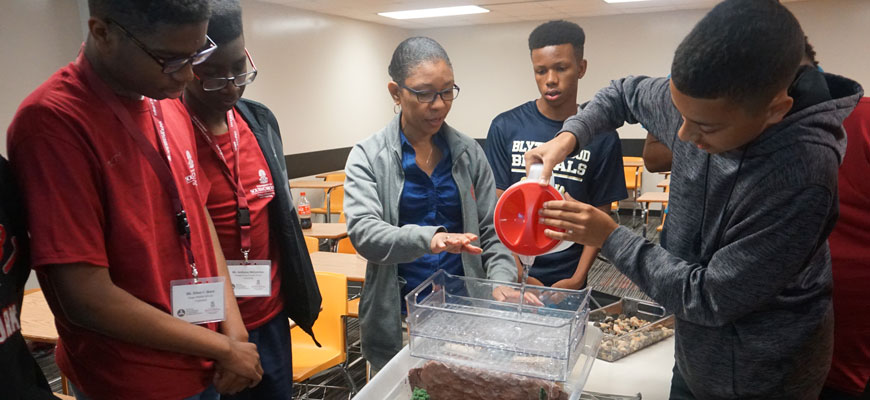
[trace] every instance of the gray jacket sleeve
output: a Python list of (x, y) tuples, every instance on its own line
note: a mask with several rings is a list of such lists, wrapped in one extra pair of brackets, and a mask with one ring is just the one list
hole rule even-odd
[(763, 191), (750, 196), (735, 213), (734, 222), (724, 233), (721, 246), (706, 265), (686, 261), (673, 255), (663, 248), (636, 235), (623, 226), (616, 229), (605, 242), (601, 252), (623, 273), (652, 298), (680, 318), (704, 326), (722, 326), (754, 311), (765, 304), (799, 275), (812, 257), (824, 256), (828, 252), (818, 251), (820, 244), (824, 246), (825, 222), (833, 197), (826, 188), (818, 186), (799, 188), (784, 188), (775, 192)]
[(478, 217), (480, 221), (480, 238), (482, 253), (482, 261), (487, 273), (487, 278), (491, 280), (513, 282), (517, 282), (517, 270), (515, 261), (510, 251), (502, 244), (495, 231), (493, 217), (497, 198), (495, 190), (495, 184), (492, 172), (486, 159), (484, 151), (478, 146), (474, 145), (470, 153), (474, 161), (473, 165), (477, 167), (472, 172)]
[(349, 154), (345, 170), (346, 174), (344, 206), (347, 218), (348, 233), (358, 253), (371, 262), (377, 264), (398, 264), (412, 261), (431, 251), (429, 242), (437, 231), (446, 231), (445, 227), (409, 225), (398, 227), (385, 221), (385, 208), (379, 190), (387, 190), (391, 178), (386, 171), (376, 171), (366, 151), (360, 145), (356, 145)]
[(682, 121), (682, 117), (670, 98), (669, 79), (634, 76), (611, 81), (611, 85), (598, 91), (584, 109), (564, 122), (561, 132), (568, 131), (574, 135), (578, 145), (576, 149), (581, 149), (590, 143), (594, 134), (610, 132), (626, 123), (634, 124), (639, 123), (660, 141), (670, 148)]

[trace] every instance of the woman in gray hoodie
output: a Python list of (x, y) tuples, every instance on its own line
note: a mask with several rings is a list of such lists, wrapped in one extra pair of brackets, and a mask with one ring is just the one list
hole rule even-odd
[(389, 70), (392, 80), (387, 86), (399, 114), (382, 130), (354, 146), (347, 160), (344, 204), (350, 239), (359, 253), (368, 260), (365, 285), (360, 304), (361, 342), (363, 355), (375, 370), (381, 369), (402, 347), (403, 296), (440, 268), (457, 275), (513, 282), (517, 280), (517, 271), (511, 254), (498, 240), (492, 221), (496, 198), (493, 176), (482, 149), (474, 140), (450, 127), (444, 121), (459, 91), (448, 56), (442, 47), (431, 38), (415, 37), (403, 41), (394, 52)]

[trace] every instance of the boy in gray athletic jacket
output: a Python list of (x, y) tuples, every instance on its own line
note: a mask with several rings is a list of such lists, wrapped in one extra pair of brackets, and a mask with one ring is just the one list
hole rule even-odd
[(544, 223), (568, 229), (564, 234), (550, 231), (549, 236), (602, 247), (602, 252), (625, 275), (677, 317), (674, 375), (670, 398), (813, 399), (820, 393), (829, 366), (832, 348), (831, 265), (826, 239), (837, 218), (837, 170), (846, 146), (841, 124), (863, 93), (857, 82), (799, 65), (806, 41), (798, 22), (786, 8), (774, 0), (725, 0), (704, 17), (678, 47), (673, 62), (671, 79), (639, 77), (621, 78), (599, 92), (584, 110), (567, 121), (558, 137), (526, 155), (526, 163), (544, 162), (546, 170), (589, 142), (592, 135), (630, 123), (641, 123), (674, 152), (669, 215), (660, 247), (615, 224), (610, 217), (591, 206), (573, 201), (547, 203), (542, 213)]

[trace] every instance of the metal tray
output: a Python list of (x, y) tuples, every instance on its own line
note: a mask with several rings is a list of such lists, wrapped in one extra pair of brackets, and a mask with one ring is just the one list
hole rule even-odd
[(636, 330), (617, 335), (605, 333), (598, 351), (597, 358), (610, 362), (618, 360), (635, 352), (674, 335), (674, 315), (667, 315), (666, 310), (657, 304), (632, 298), (623, 298), (617, 302), (591, 311), (588, 318), (591, 323), (600, 323), (608, 317), (624, 315), (628, 318), (635, 317), (647, 323)]

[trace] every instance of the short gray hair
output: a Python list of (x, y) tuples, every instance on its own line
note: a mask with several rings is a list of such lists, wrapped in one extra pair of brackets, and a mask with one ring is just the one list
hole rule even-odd
[(390, 64), (388, 68), (388, 72), (392, 80), (403, 85), (411, 70), (423, 62), (443, 60), (452, 70), (452, 65), (446, 52), (440, 44), (433, 39), (426, 37), (411, 37), (401, 42), (394, 51)]

